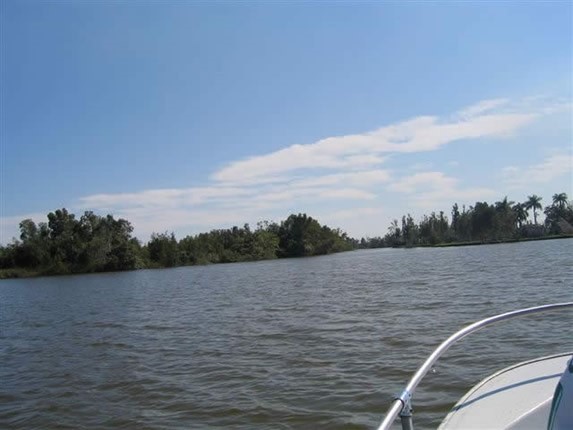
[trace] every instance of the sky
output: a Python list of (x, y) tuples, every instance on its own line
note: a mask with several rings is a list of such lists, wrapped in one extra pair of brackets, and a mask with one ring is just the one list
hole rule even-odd
[(48, 212), (64, 207), (79, 216), (87, 210), (129, 219), (135, 235), (146, 242), (152, 232), (175, 232), (177, 237), (264, 220), (283, 221), (289, 214), (302, 212), (358, 238), (384, 235), (391, 221), (409, 212), (416, 219), (432, 211), (450, 213), (453, 203), (469, 206), (478, 201), (524, 201), (530, 194), (539, 194), (548, 205), (553, 194), (564, 192), (573, 197), (572, 79), (573, 75), (573, 3), (567, 2), (319, 2), (55, 1), (3, 0), (0, 4), (0, 171), (0, 244), (18, 237), (18, 223), (27, 217), (42, 223)]

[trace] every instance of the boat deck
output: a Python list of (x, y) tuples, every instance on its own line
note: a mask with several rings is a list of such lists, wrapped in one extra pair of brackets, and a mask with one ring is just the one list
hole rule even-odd
[(567, 366), (567, 362), (573, 353), (566, 353), (553, 356), (540, 358), (515, 365), (500, 371), (482, 381), (469, 391), (456, 405), (441, 424), (438, 430), (465, 429), (502, 429), (511, 430), (540, 429), (546, 429), (553, 395), (557, 384)]

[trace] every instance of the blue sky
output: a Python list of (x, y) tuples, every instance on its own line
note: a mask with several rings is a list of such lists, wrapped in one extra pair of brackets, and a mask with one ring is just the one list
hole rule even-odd
[(134, 226), (136, 235), (145, 241), (151, 232), (173, 231), (179, 236), (266, 219), (281, 220), (293, 212), (305, 212), (327, 224), (340, 227), (356, 237), (383, 235), (392, 219), (409, 212), (416, 218), (432, 210), (449, 212), (454, 202), (470, 205), (480, 200), (522, 200), (535, 192), (548, 203), (555, 192), (572, 193), (572, 141), (573, 10), (571, 2), (296, 2), (207, 2), (5, 1), (1, 5), (2, 104), (0, 242), (5, 243), (18, 234), (18, 221), (28, 217), (44, 222), (47, 213), (63, 206), (79, 215), (86, 210), (128, 218)]

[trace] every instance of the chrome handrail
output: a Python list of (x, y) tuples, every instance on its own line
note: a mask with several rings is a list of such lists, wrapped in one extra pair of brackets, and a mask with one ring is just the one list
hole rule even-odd
[(438, 346), (417, 371), (410, 380), (405, 388), (399, 396), (395, 398), (382, 423), (379, 425), (378, 430), (388, 430), (398, 415), (400, 415), (402, 420), (402, 429), (409, 430), (413, 428), (412, 419), (412, 415), (411, 400), (415, 390), (421, 381), (434, 365), (439, 358), (457, 341), (482, 328), (489, 325), (503, 320), (534, 313), (565, 308), (569, 307), (573, 307), (573, 302), (559, 303), (539, 306), (508, 312), (490, 317), (479, 321), (465, 327), (452, 335)]

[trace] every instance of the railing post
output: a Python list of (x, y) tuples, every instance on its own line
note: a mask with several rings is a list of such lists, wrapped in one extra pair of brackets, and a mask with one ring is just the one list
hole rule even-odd
[(413, 410), (411, 401), (412, 397), (412, 393), (407, 392), (404, 401), (404, 405), (399, 415), (401, 420), (402, 430), (414, 430), (413, 423)]
[(479, 321), (465, 327), (452, 335), (438, 346), (411, 378), (406, 387), (399, 397), (395, 398), (388, 412), (379, 426), (377, 430), (386, 430), (390, 429), (396, 417), (400, 415), (402, 423), (402, 429), (407, 430), (413, 430), (411, 398), (415, 390), (422, 379), (431, 369), (434, 364), (449, 347), (471, 333), (491, 324), (501, 321), (516, 317), (539, 312), (569, 308), (573, 307), (573, 302), (566, 302), (539, 306), (508, 312), (490, 317)]

